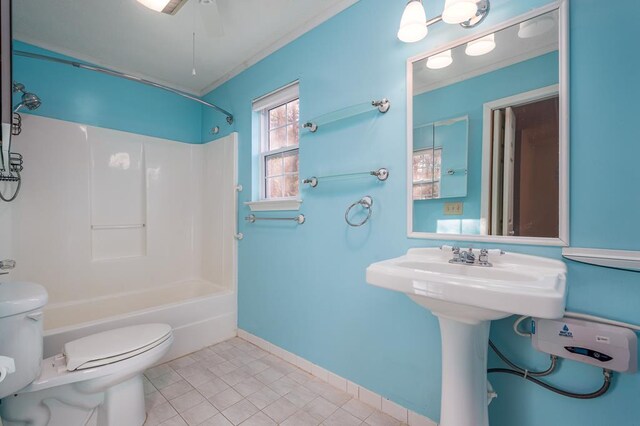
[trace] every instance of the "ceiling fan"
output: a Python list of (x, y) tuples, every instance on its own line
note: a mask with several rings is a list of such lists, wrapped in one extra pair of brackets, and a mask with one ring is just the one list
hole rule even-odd
[[(198, 3), (198, 8), (197, 13), (200, 17), (207, 34), (212, 37), (222, 37), (224, 34), (223, 22), (219, 3), (224, 3), (225, 0), (191, 0)], [(179, 12), (183, 5), (189, 1), (189, 0), (136, 0), (140, 3), (152, 10), (170, 15), (174, 15)]]

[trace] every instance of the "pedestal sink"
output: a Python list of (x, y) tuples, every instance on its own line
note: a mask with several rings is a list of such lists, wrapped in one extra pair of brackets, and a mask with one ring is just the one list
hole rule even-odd
[(513, 253), (489, 253), (491, 266), (479, 266), (477, 262), (473, 264), (451, 263), (452, 253), (451, 248), (421, 248), (409, 250), (404, 256), (371, 264), (366, 271), (367, 282), (376, 286), (405, 293), (414, 301), (432, 312), (439, 320), (442, 343), (442, 386), (440, 426), (488, 426), (487, 377), (487, 352), (490, 321), (507, 317), (514, 314), (534, 316), (540, 318), (561, 318), (564, 313), (566, 294), (566, 266), (561, 261)]

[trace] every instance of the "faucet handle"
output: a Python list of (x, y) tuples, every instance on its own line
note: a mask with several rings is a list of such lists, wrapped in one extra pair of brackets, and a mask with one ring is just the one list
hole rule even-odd
[(489, 250), (487, 249), (481, 249), (480, 251), (480, 255), (478, 259), (478, 263), (483, 266), (492, 266), (489, 262)]

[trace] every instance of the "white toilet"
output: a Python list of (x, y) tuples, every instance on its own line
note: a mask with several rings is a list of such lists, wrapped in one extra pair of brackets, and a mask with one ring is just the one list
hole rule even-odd
[(142, 373), (161, 359), (168, 351), (173, 341), (172, 328), (165, 324), (149, 324), (120, 328), (88, 336), (65, 344), (64, 353), (42, 360), (43, 317), (42, 308), (47, 303), (47, 292), (41, 285), (25, 282), (0, 283), (0, 356), (7, 356), (15, 360), (15, 373), (9, 374), (0, 384), (0, 416), (4, 426), (85, 426), (90, 420), (95, 419), (97, 426), (141, 426), (145, 421), (145, 409)]

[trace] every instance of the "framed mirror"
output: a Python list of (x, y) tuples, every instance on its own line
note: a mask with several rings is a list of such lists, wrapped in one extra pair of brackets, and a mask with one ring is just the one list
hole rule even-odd
[(568, 54), (566, 1), (531, 12), (475, 35), (411, 58), (407, 62), (407, 99), (408, 237), (448, 240), (485, 241), (561, 246), (568, 245)]

